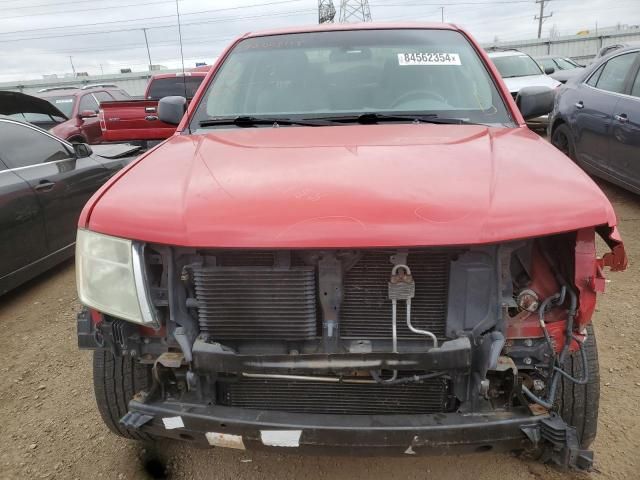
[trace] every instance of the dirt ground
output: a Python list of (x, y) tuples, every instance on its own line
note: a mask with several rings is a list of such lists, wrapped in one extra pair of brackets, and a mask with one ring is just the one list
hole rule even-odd
[(296, 456), (273, 453), (254, 453), (220, 449), (197, 450), (185, 445), (167, 442), (154, 447), (116, 437), (102, 424), (94, 403), (90, 353), (77, 351), (75, 332), (75, 315), (79, 308), (72, 261), (59, 267), (0, 299), (0, 378), (0, 479), (137, 479), (154, 478), (148, 471), (167, 469), (167, 478), (176, 479), (343, 479), (435, 479), (446, 478), (501, 479), (640, 479), (640, 416), (635, 408), (640, 404), (640, 330), (638, 285), (640, 270), (640, 198), (609, 185), (602, 185), (614, 203), (631, 262), (628, 272), (611, 275), (607, 293), (601, 297), (595, 320), (600, 355), (602, 394), (598, 437), (594, 445), (596, 455), (595, 468), (591, 474), (565, 474), (536, 463), (496, 454), (444, 457), (365, 458)]

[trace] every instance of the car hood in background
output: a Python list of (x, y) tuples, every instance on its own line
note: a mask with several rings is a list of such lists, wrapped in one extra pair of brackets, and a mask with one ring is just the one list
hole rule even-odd
[(612, 206), (598, 187), (580, 168), (542, 138), (525, 128), (493, 128), (475, 125), (395, 124), (324, 127), (291, 127), (212, 130), (202, 135), (175, 135), (97, 193), (81, 214), (80, 226), (106, 234), (164, 244), (199, 247), (276, 248), (419, 246), (488, 243), (543, 235), (616, 222)]
[(25, 114), (26, 113), (41, 114), (60, 117), (66, 120), (69, 118), (56, 107), (46, 100), (18, 92), (4, 91), (0, 91), (0, 114), (5, 115)]
[(504, 81), (510, 92), (514, 93), (518, 92), (521, 88), (535, 86), (545, 86), (554, 89), (560, 84), (560, 82), (547, 75), (540, 74), (542, 75), (535, 75), (507, 78), (503, 78)]
[(554, 79), (562, 83), (564, 83), (570, 79), (575, 77), (579, 75), (584, 72), (584, 68), (576, 68), (568, 70), (556, 70), (553, 74), (549, 75)]

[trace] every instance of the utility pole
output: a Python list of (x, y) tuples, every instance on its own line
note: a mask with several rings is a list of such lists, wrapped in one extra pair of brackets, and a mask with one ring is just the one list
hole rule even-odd
[(73, 74), (74, 79), (76, 76), (76, 71), (72, 60), (72, 56), (69, 56), (70, 61)]
[(144, 34), (147, 52), (148, 56), (149, 66), (149, 71), (151, 71), (152, 62), (151, 59), (149, 45), (147, 35), (147, 30), (146, 28), (142, 28)]
[(541, 38), (542, 30), (542, 25), (544, 20), (552, 16), (553, 12), (548, 15), (544, 15), (544, 10), (546, 2), (552, 1), (550, 0), (535, 0), (535, 4), (536, 3), (540, 5), (540, 11), (539, 15), (534, 16), (534, 20), (538, 20), (538, 33), (537, 38)]
[(444, 7), (442, 6), (440, 7), (441, 11), (441, 22), (444, 23)]

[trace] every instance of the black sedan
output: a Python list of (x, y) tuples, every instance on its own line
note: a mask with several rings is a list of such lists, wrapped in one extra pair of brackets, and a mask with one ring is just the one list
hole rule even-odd
[(617, 49), (588, 67), (582, 74), (570, 80), (557, 91), (554, 109), (550, 117), (549, 132), (552, 143), (572, 158), (588, 172), (640, 194), (640, 46)]
[(91, 148), (83, 144), (73, 145), (32, 124), (18, 119), (24, 117), (55, 118), (62, 114), (49, 103), (30, 96), (12, 92), (0, 92), (0, 296), (6, 292), (73, 255), (77, 222), (81, 209), (94, 192), (137, 154), (138, 147), (127, 145), (108, 145)]

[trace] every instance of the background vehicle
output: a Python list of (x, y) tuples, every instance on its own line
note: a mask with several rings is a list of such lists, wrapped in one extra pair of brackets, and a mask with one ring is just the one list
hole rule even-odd
[(161, 74), (155, 75), (149, 80), (144, 96), (145, 100), (133, 100), (103, 103), (100, 107), (100, 125), (104, 139), (108, 141), (137, 141), (160, 140), (166, 139), (175, 132), (175, 125), (169, 125), (160, 121), (157, 115), (157, 108), (158, 100), (164, 97), (179, 95), (191, 99), (206, 76), (210, 67), (200, 67), (201, 70), (182, 73)]
[[(517, 50), (490, 50), (488, 54), (507, 86), (514, 100), (522, 87), (535, 87), (542, 86), (554, 89), (562, 84), (545, 73), (537, 62), (533, 58), (526, 54)], [(543, 125), (547, 125), (547, 115), (527, 121), (532, 126)]]
[(553, 73), (548, 73), (552, 78), (562, 83), (566, 83), (566, 81), (580, 73), (584, 68), (584, 66), (578, 64), (569, 58), (550, 55), (546, 56), (535, 57), (535, 59), (541, 66), (545, 72), (550, 72), (553, 68)]
[(117, 100), (123, 100), (131, 98), (126, 92), (115, 85), (93, 84), (81, 88), (67, 87), (58, 87), (41, 90), (37, 95), (51, 103), (68, 117), (67, 121), (58, 124), (51, 128), (53, 134), (72, 143), (83, 143), (96, 144), (101, 143), (103, 139), (98, 118), (99, 106), (101, 102)]
[(7, 116), (14, 119), (24, 121), (30, 123), (46, 130), (69, 120), (66, 115), (52, 104), (43, 99), (22, 93), (10, 91), (0, 91), (0, 114)]
[(636, 193), (640, 193), (640, 109), (640, 46), (619, 49), (594, 63), (576, 79), (559, 89), (551, 119), (549, 132), (552, 143), (592, 174), (604, 178)]
[[(93, 193), (116, 172), (132, 159), (139, 148), (128, 145), (97, 146), (94, 152), (85, 144), (70, 144), (35, 126), (1, 114), (2, 112), (16, 114), (16, 108), (8, 109), (7, 95), (1, 95), (0, 100), (0, 296), (15, 287), (73, 255), (77, 220), (83, 206)], [(44, 105), (37, 103), (23, 103), (23, 111), (37, 116), (56, 115), (54, 106), (43, 100)], [(35, 98), (24, 95), (28, 99)]]
[[(525, 127), (525, 119), (551, 111), (554, 91), (543, 86), (521, 88), (517, 97), (520, 113), (489, 59), (466, 33), (451, 25), (368, 24), (327, 25), (244, 35), (229, 48), (207, 85), (201, 86), (185, 116), (186, 98), (171, 96), (159, 100), (158, 115), (165, 123), (178, 124), (177, 133), (108, 184), (83, 210), (78, 229), (77, 276), (80, 302), (89, 307), (78, 316), (79, 346), (94, 349), (94, 391), (103, 420), (113, 431), (128, 438), (171, 437), (202, 445), (352, 451), (412, 453), (539, 449), (560, 465), (588, 469), (592, 460), (588, 447), (595, 437), (599, 394), (595, 338), (590, 322), (605, 265), (622, 270), (627, 262), (611, 204), (590, 178), (555, 148)], [(602, 260), (595, 256), (596, 230), (613, 250)]]
[(632, 47), (640, 47), (640, 42), (624, 42), (622, 43), (615, 43), (607, 45), (601, 48), (596, 56), (594, 61), (598, 61), (601, 58), (615, 51), (623, 48)]

